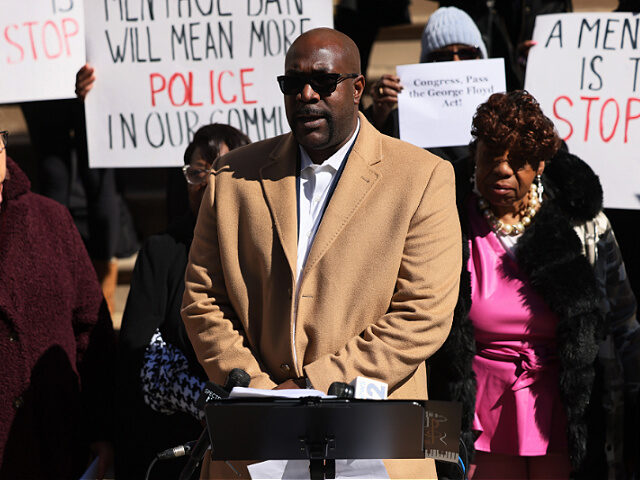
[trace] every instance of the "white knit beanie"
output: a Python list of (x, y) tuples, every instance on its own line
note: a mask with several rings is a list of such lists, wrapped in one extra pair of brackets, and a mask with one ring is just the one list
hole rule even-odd
[(428, 56), (431, 51), (439, 49), (452, 44), (462, 44), (469, 45), (480, 48), (482, 54), (482, 58), (487, 58), (487, 51), (480, 32), (473, 20), (466, 12), (455, 7), (441, 7), (432, 14), (429, 19), (422, 34), (420, 62), (422, 63), (426, 62)]

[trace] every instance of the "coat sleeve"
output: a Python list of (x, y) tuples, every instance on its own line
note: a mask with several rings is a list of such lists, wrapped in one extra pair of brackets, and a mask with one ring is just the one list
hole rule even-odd
[[(613, 347), (617, 353), (610, 352), (607, 356), (606, 341), (600, 348), (600, 362), (608, 362), (621, 361), (624, 375), (624, 456), (628, 457), (636, 473), (640, 470), (640, 463), (632, 452), (637, 452), (640, 447), (640, 391), (640, 325), (637, 319), (637, 302), (629, 282), (620, 250), (609, 221), (602, 212), (597, 219), (599, 230), (603, 231), (597, 241), (597, 264), (595, 268), (599, 284), (604, 285), (607, 316), (606, 317), (606, 328), (613, 338)], [(605, 382), (612, 380), (608, 377)]]
[[(603, 294), (603, 309), (606, 313), (606, 330), (613, 335), (616, 350), (619, 354), (625, 369), (625, 382), (626, 388), (636, 391), (640, 390), (640, 325), (637, 320), (637, 303), (628, 279), (621, 252), (610, 224), (605, 214), (601, 212), (594, 221), (596, 232), (597, 242), (594, 253), (594, 258), (590, 260), (594, 269), (599, 288)], [(588, 245), (588, 233), (584, 232), (587, 256), (592, 249)]]
[[(143, 362), (144, 352), (150, 343), (155, 331), (160, 328), (166, 317), (169, 279), (167, 274), (168, 264), (171, 260), (172, 252), (163, 246), (159, 237), (150, 237), (138, 253), (130, 284), (130, 289), (123, 315), (118, 342), (119, 364), (119, 380), (124, 388), (119, 388), (119, 395), (126, 394), (140, 397), (140, 386), (139, 377)], [(133, 398), (120, 398), (127, 403), (133, 401)]]
[(94, 270), (79, 234), (67, 210), (62, 213), (68, 234), (67, 244), (74, 273), (75, 292), (72, 324), (76, 343), (76, 360), (81, 382), (82, 407), (85, 420), (83, 427), (87, 441), (112, 440), (113, 434), (114, 397), (115, 385), (115, 339), (110, 315)]
[(211, 381), (223, 385), (227, 375), (233, 368), (243, 368), (251, 377), (251, 386), (255, 388), (271, 389), (276, 386), (257, 358), (248, 341), (227, 294), (224, 276), (220, 259), (221, 254), (218, 241), (215, 201), (215, 175), (211, 175), (200, 208), (185, 277), (185, 291), (183, 299), (182, 317), (188, 335), (198, 359)]
[(314, 388), (326, 391), (331, 382), (338, 380), (349, 381), (359, 375), (376, 379), (388, 383), (391, 392), (414, 373), (416, 369), (442, 345), (450, 330), (454, 308), (457, 302), (461, 264), (461, 231), (456, 207), (453, 169), (448, 162), (440, 161), (432, 172), (419, 204), (410, 222), (404, 245), (402, 258), (392, 298), (387, 313), (365, 329), (361, 334), (348, 340), (343, 348), (333, 354), (323, 356), (303, 368)]

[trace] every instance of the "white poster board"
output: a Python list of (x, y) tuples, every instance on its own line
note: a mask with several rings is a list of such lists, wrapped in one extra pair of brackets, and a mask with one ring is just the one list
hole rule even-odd
[(471, 139), (470, 134), (472, 119), (478, 105), (486, 101), (491, 94), (506, 91), (504, 63), (503, 59), (455, 61), (397, 66), (397, 74), (404, 88), (398, 97), (399, 130), (401, 139), (423, 148), (467, 145)]
[(570, 151), (587, 162), (599, 176), (603, 186), (605, 206), (612, 208), (640, 209), (640, 16), (622, 13), (575, 13), (569, 14), (537, 16), (533, 38), (537, 43), (529, 53), (525, 86), (539, 101), (546, 115), (553, 120), (560, 135), (567, 143)]
[(90, 166), (95, 167), (151, 167), (180, 165), (185, 148), (198, 128), (209, 123), (226, 123), (238, 128), (255, 141), (278, 135), (289, 131), (282, 96), (275, 77), (284, 73), (284, 59), (287, 49), (299, 34), (320, 26), (332, 26), (332, 0), (291, 0), (285, 1), (245, 0), (135, 1), (103, 0), (87, 13), (87, 59), (95, 67), (96, 83), (86, 99), (86, 118)]
[(83, 0), (0, 0), (0, 104), (40, 100), (62, 99), (75, 97), (75, 74), (85, 62), (85, 43)]

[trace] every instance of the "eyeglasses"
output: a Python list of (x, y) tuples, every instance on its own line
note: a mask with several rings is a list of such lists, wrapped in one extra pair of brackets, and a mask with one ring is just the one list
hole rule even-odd
[(7, 146), (9, 133), (8, 131), (0, 131), (0, 152), (4, 151)]
[(348, 74), (332, 73), (318, 73), (309, 75), (286, 75), (278, 76), (277, 79), (282, 93), (286, 95), (295, 95), (301, 92), (307, 84), (317, 93), (322, 96), (327, 96), (336, 90), (337, 84), (347, 79), (358, 77), (361, 74), (353, 73)]
[(453, 47), (453, 49), (445, 49), (435, 50), (429, 53), (427, 57), (427, 62), (437, 62), (452, 61), (456, 54), (460, 60), (468, 60), (481, 58), (481, 51), (479, 47), (469, 46), (465, 46), (463, 47)]
[(188, 183), (193, 185), (197, 185), (201, 184), (206, 181), (207, 177), (213, 170), (213, 168), (204, 169), (187, 164), (182, 167), (182, 171), (185, 178)]

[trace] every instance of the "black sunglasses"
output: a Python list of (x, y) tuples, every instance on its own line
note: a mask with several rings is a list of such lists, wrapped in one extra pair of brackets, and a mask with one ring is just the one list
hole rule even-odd
[(463, 47), (456, 47), (452, 50), (436, 50), (429, 53), (427, 57), (427, 62), (437, 62), (452, 61), (456, 54), (460, 60), (480, 59), (482, 55), (479, 47), (469, 46)]
[(301, 92), (307, 84), (317, 93), (322, 96), (327, 96), (336, 90), (337, 84), (346, 79), (355, 78), (361, 75), (356, 73), (345, 74), (335, 73), (318, 73), (309, 75), (286, 75), (278, 76), (277, 79), (282, 93), (286, 95), (295, 95)]

